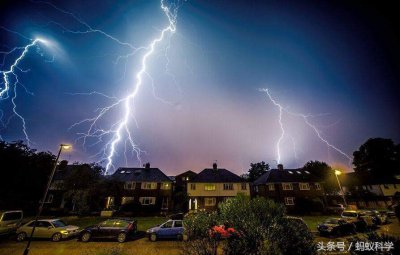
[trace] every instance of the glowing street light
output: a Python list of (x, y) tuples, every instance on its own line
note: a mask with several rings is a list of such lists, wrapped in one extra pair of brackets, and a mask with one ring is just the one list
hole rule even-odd
[(28, 242), (23, 254), (28, 255), (29, 253), (30, 246), (37, 223), (38, 219), (39, 218), (44, 206), (47, 197), (48, 191), (52, 182), (57, 166), (60, 155), (63, 149), (68, 150), (72, 148), (72, 146), (68, 144), (60, 144), (59, 152), (58, 153), (50, 176), (47, 185), (44, 195), (41, 201), (40, 200), (40, 205), (37, 214), (35, 218), (35, 222), (32, 229)]
[(345, 195), (339, 180), (338, 176), (342, 174), (342, 172), (338, 170), (333, 170), (335, 171), (335, 175), (337, 180), (340, 191), (342, 194), (342, 196), (345, 207), (347, 207), (347, 203), (345, 197)]

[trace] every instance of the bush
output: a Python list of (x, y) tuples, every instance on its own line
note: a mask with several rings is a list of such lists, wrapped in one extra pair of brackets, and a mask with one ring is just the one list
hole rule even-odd
[[(184, 254), (203, 255), (211, 255), (216, 254), (217, 248), (220, 244), (224, 255), (236, 255), (245, 254), (252, 255), (275, 254), (315, 254), (316, 250), (311, 233), (304, 223), (288, 220), (285, 216), (285, 207), (270, 200), (266, 200), (262, 198), (251, 199), (245, 196), (237, 196), (219, 205), (219, 214), (215, 213), (209, 214), (202, 212), (189, 217), (185, 220), (185, 229), (189, 235), (190, 241), (184, 247)], [(223, 235), (213, 234), (212, 229), (231, 229), (231, 235)], [(220, 228), (216, 227), (219, 225), (224, 226)]]

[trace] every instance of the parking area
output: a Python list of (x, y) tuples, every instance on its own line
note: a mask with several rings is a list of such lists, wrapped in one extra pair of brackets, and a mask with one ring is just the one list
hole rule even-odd
[[(107, 255), (118, 255), (131, 254), (146, 255), (155, 254), (176, 255), (181, 254), (181, 247), (186, 243), (172, 240), (152, 242), (147, 239), (143, 231), (142, 230), (136, 238), (125, 243), (119, 243), (115, 241), (95, 241), (87, 243), (80, 242), (75, 239), (69, 240), (64, 240), (60, 242), (53, 242), (46, 240), (36, 240), (32, 242), (30, 254), (37, 255)], [(17, 242), (11, 238), (3, 238), (0, 242), (0, 255), (22, 255), (27, 242)], [(344, 241), (348, 238), (352, 237), (351, 235), (339, 237), (320, 237), (316, 231), (315, 223), (323, 219), (324, 216), (312, 217), (314, 216), (307, 216), (303, 218), (315, 235), (315, 242), (327, 242), (332, 241), (337, 242)], [(392, 219), (389, 224), (379, 226), (376, 232), (400, 237), (400, 222), (396, 219)], [(160, 222), (164, 220), (163, 218), (147, 218), (142, 220), (141, 230), (152, 225), (156, 222)], [(357, 236), (362, 236), (364, 233), (358, 233)], [(87, 224), (87, 218), (83, 223)]]

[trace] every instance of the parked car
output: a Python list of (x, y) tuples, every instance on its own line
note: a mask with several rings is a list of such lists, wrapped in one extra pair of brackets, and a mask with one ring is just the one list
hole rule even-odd
[(340, 204), (336, 204), (334, 205), (330, 205), (326, 207), (326, 211), (329, 213), (341, 214), (345, 209), (344, 205)]
[(168, 221), (158, 226), (148, 229), (146, 233), (151, 241), (155, 241), (159, 239), (162, 239), (175, 238), (179, 240), (184, 240), (186, 241), (188, 237), (184, 233), (183, 221), (181, 220), (168, 220)]
[[(68, 225), (59, 219), (43, 219), (37, 221), (36, 226), (34, 233), (33, 238), (51, 238), (52, 241), (56, 242), (69, 238), (74, 237), (78, 235), (80, 231), (78, 226)], [(27, 237), (27, 236), (31, 234), (34, 224), (35, 226), (35, 221), (31, 221), (17, 229), (17, 241), (24, 241)]]
[(0, 236), (13, 234), (16, 232), (17, 228), (21, 225), (23, 217), (23, 212), (20, 210), (16, 210), (12, 211), (0, 211)]
[(356, 232), (356, 227), (354, 223), (348, 221), (343, 218), (332, 218), (325, 220), (323, 223), (319, 224), (317, 228), (321, 236), (322, 235), (326, 235), (341, 236), (347, 234), (355, 234)]
[(380, 225), (388, 223), (387, 215), (381, 213), (376, 210), (366, 210), (361, 212), (365, 213), (367, 215), (371, 216), (375, 225)]
[(80, 232), (79, 239), (83, 242), (88, 242), (94, 239), (115, 239), (121, 243), (125, 242), (129, 238), (134, 236), (137, 232), (137, 221), (129, 219), (109, 219), (96, 225), (90, 226), (86, 228)]
[(358, 230), (364, 231), (369, 228), (371, 228), (376, 224), (373, 222), (373, 218), (369, 215), (366, 215), (364, 212), (351, 210), (345, 210), (344, 212), (343, 210), (341, 217), (354, 224)]
[(387, 218), (395, 218), (396, 216), (395, 212), (390, 210), (382, 210), (378, 212), (380, 213), (387, 216)]

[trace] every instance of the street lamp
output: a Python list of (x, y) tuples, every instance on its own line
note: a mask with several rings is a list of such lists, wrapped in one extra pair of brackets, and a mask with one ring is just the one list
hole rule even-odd
[(40, 204), (35, 220), (28, 242), (23, 254), (28, 255), (32, 238), (37, 224), (38, 218), (39, 218), (44, 206), (47, 197), (48, 191), (52, 182), (57, 166), (58, 161), (61, 153), (63, 149), (68, 150), (72, 148), (72, 146), (67, 144), (60, 144), (60, 147), (51, 173), (49, 178), (45, 192)]
[(345, 207), (347, 207), (347, 203), (345, 197), (345, 195), (339, 180), (338, 175), (341, 175), (342, 173), (342, 172), (338, 170), (333, 170), (335, 171), (335, 175), (337, 180), (340, 191), (342, 193), (342, 197), (344, 202)]

